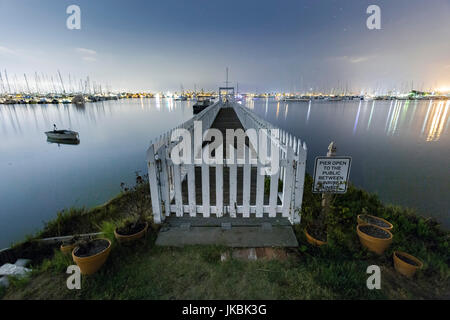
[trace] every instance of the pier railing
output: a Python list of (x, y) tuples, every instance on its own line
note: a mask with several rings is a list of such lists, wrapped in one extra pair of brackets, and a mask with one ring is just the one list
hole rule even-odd
[[(152, 142), (147, 152), (151, 199), (155, 224), (162, 223), (168, 215), (175, 214), (178, 218), (187, 215), (193, 217), (200, 216), (207, 218), (213, 215), (217, 217), (227, 216), (232, 217), (286, 217), (293, 224), (300, 223), (300, 216), (303, 194), (307, 148), (299, 139), (276, 127), (241, 105), (232, 101), (224, 102), (219, 100), (188, 121), (160, 136)], [(264, 130), (271, 144), (277, 146), (278, 157), (274, 157), (278, 170), (269, 174), (265, 173), (262, 161), (248, 157), (252, 146), (257, 146), (258, 142), (254, 135), (248, 135), (249, 146), (245, 148), (245, 161), (239, 163), (235, 158), (232, 162), (228, 159), (210, 164), (195, 161), (195, 152), (192, 152), (190, 163), (180, 163), (173, 161), (170, 156), (172, 149), (181, 139), (172, 141), (171, 136), (175, 129), (185, 129), (194, 137), (194, 125), (197, 120), (203, 125), (201, 133), (204, 138), (222, 108), (233, 108), (244, 129)], [(270, 191), (265, 190), (266, 179), (270, 180)], [(201, 184), (201, 196), (196, 194)], [(238, 201), (238, 193), (242, 193), (241, 201)], [(215, 174), (215, 179), (211, 179), (209, 174)], [(214, 192), (215, 201), (210, 201)], [(278, 190), (282, 183), (282, 191)], [(225, 178), (230, 180), (224, 183)]]

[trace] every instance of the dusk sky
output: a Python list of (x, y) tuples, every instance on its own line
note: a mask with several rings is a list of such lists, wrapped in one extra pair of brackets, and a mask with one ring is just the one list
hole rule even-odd
[[(179, 90), (181, 85), (186, 89), (200, 88), (213, 89), (224, 84), (226, 67), (230, 67), (230, 82), (237, 83), (242, 91), (290, 91), (294, 90), (344, 88), (362, 90), (410, 87), (413, 81), (416, 90), (450, 86), (450, 0), (407, 0), (367, 1), (363, 0), (247, 1), (218, 1), (212, 0), (182, 1), (178, 0), (150, 1), (70, 1), (0, 0), (0, 70), (6, 69), (11, 80), (15, 74), (19, 82), (23, 81), (23, 72), (31, 77), (36, 72), (55, 75), (59, 69), (64, 77), (89, 78), (118, 90)], [(81, 30), (66, 29), (66, 9), (71, 3), (81, 7)], [(369, 30), (366, 26), (367, 6), (375, 4), (381, 7), (381, 30)]]

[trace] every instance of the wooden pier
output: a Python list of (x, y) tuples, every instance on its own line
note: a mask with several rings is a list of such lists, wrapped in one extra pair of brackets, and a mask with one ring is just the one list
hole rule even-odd
[[(299, 139), (272, 125), (241, 105), (233, 101), (233, 95), (220, 95), (219, 100), (188, 121), (157, 138), (148, 148), (148, 165), (151, 197), (155, 223), (164, 224), (157, 241), (158, 245), (221, 244), (237, 247), (261, 247), (274, 246), (285, 247), (298, 246), (292, 230), (292, 224), (300, 223), (300, 214), (303, 192), (306, 156), (306, 145), (301, 143)], [(220, 147), (223, 153), (223, 161), (216, 160), (214, 164), (199, 163), (194, 160), (194, 151), (190, 163), (175, 163), (170, 157), (171, 151), (179, 141), (171, 141), (174, 130), (183, 129), (193, 136), (195, 123), (201, 123), (203, 139), (207, 136), (209, 129), (215, 129), (221, 132), (224, 140)], [(277, 170), (269, 175), (263, 170), (264, 163), (256, 151), (259, 141), (253, 134), (248, 134), (249, 129), (259, 130), (264, 129), (271, 145), (271, 152), (277, 152), (278, 157), (270, 154), (272, 161), (277, 161)], [(225, 141), (227, 129), (240, 130), (245, 133), (244, 147), (245, 161), (230, 160), (230, 152), (236, 157), (239, 139), (233, 139), (233, 144), (228, 145)], [(200, 146), (202, 152), (212, 144), (207, 141)]]

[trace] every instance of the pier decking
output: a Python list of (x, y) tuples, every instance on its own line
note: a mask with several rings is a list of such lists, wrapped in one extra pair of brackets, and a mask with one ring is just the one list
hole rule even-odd
[[(245, 130), (235, 112), (233, 108), (222, 108), (211, 126), (211, 129), (219, 129), (222, 133), (225, 138), (227, 129), (240, 129)], [(223, 199), (224, 205), (229, 205), (230, 201), (230, 167), (223, 167)], [(216, 205), (216, 167), (210, 167), (209, 169), (210, 205)], [(196, 204), (202, 204), (202, 178), (201, 167), (195, 167)], [(237, 196), (236, 200), (238, 205), (243, 205), (243, 167), (237, 167)], [(256, 166), (251, 168), (250, 193), (250, 203), (251, 205), (256, 203), (256, 182), (257, 170)], [(188, 203), (188, 191), (187, 180), (183, 180), (182, 185), (182, 189), (183, 203)], [(264, 204), (269, 205), (269, 194), (264, 192)], [(223, 158), (226, 159), (228, 148), (227, 144), (224, 144)], [(254, 151), (253, 147), (246, 138), (246, 145)], [(205, 143), (203, 147), (206, 148), (209, 144)], [(281, 201), (278, 197), (278, 204), (281, 205)], [(235, 148), (237, 148), (237, 139), (235, 142)], [(175, 199), (173, 199), (171, 204), (175, 204)]]

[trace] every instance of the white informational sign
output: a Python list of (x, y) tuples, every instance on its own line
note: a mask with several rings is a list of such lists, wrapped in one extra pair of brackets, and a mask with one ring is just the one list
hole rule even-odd
[(315, 164), (314, 174), (313, 193), (346, 193), (351, 163), (351, 157), (316, 157)]

